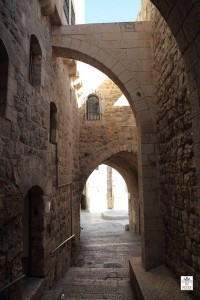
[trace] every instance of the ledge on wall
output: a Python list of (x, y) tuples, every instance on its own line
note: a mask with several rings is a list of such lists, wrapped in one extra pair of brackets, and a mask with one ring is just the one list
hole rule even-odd
[(52, 14), (54, 12), (55, 8), (55, 1), (53, 0), (40, 0), (40, 4), (42, 11), (43, 15), (48, 16)]
[(65, 65), (66, 66), (68, 71), (69, 77), (73, 77), (74, 80), (76, 80), (79, 76), (77, 69), (77, 64), (75, 60), (73, 59), (68, 58), (64, 58), (63, 61)]
[(52, 26), (53, 25), (59, 26), (60, 25), (66, 25), (68, 24), (67, 21), (63, 8), (62, 1), (48, 0), (40, 0), (40, 4), (42, 13), (44, 16), (49, 16)]
[(187, 300), (192, 299), (191, 292), (181, 291), (180, 288), (180, 283), (178, 283), (174, 275), (166, 266), (162, 265), (152, 269), (145, 271), (142, 265), (141, 257), (135, 257), (130, 259), (129, 263), (130, 277), (131, 285), (136, 296), (136, 299), (143, 300), (170, 300), (174, 299), (179, 300)]
[(73, 85), (76, 91), (80, 90), (81, 89), (83, 85), (80, 77), (79, 76), (76, 80), (76, 77), (72, 78), (75, 79), (73, 83)]

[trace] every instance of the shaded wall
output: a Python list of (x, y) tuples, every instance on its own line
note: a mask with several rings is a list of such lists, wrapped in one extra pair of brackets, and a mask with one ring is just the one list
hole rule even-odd
[[(45, 277), (47, 286), (52, 285), (53, 280), (61, 275), (71, 263), (71, 246), (63, 247), (58, 253), (56, 258), (51, 258), (49, 253), (74, 232), (79, 237), (79, 228), (78, 173), (78, 111), (75, 94), (71, 86), (67, 67), (63, 63), (62, 59), (57, 59), (52, 52), (51, 41), (51, 25), (48, 18), (44, 17), (40, 12), (39, 2), (35, 1), (8, 1), (1, 3), (0, 10), (1, 15), (0, 28), (0, 36), (8, 53), (9, 61), (7, 102), (5, 114), (0, 116), (0, 168), (1, 172), (0, 179), (0, 260), (0, 287), (20, 276), (22, 272), (22, 264), (21, 260), (23, 244), (22, 216), (24, 208), (24, 199), (28, 191), (34, 186), (40, 187), (44, 192), (41, 212), (43, 216), (42, 224), (37, 230), (41, 230), (41, 238), (44, 255), (42, 270)], [(41, 64), (41, 84), (34, 86), (28, 80), (29, 66), (30, 35), (34, 33), (38, 40), (42, 51)], [(55, 102), (57, 110), (57, 122), (56, 143), (50, 143), (50, 102)]]
[(147, 1), (143, 1), (144, 9), (141, 14), (140, 19), (154, 20), (152, 29), (153, 41), (153, 51), (154, 57), (153, 70), (156, 89), (157, 109), (157, 127), (160, 157), (159, 162), (161, 191), (160, 200), (162, 211), (164, 227), (165, 249), (165, 261), (175, 273), (179, 276), (183, 274), (193, 275), (195, 280), (195, 293), (198, 293), (197, 288), (199, 277), (199, 217), (199, 211), (197, 191), (197, 184), (196, 161), (194, 154), (194, 144), (192, 122), (192, 115), (191, 111), (192, 107), (187, 74), (185, 64), (176, 42), (167, 24), (158, 11)]

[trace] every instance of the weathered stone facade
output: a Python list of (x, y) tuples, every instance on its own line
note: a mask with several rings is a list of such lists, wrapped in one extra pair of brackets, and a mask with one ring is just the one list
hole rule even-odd
[(190, 274), (194, 276), (195, 284), (195, 293), (198, 294), (199, 285), (198, 287), (200, 265), (199, 264), (199, 207), (197, 189), (197, 184), (196, 163), (194, 155), (194, 146), (192, 122), (192, 114), (191, 110), (192, 106), (189, 91), (188, 79), (183, 59), (175, 39), (168, 27), (166, 22), (157, 10), (149, 1), (143, 1), (143, 9), (140, 14), (140, 19), (153, 21), (152, 31), (153, 51), (154, 58), (153, 63), (153, 71), (156, 91), (157, 107), (157, 126), (159, 150), (160, 187), (161, 185), (160, 203), (162, 211), (164, 227), (165, 245), (165, 263), (176, 273), (178, 277), (184, 274)]
[[(198, 232), (199, 220), (196, 168), (194, 158), (192, 122), (191, 115), (191, 103), (188, 97), (188, 90), (187, 77), (182, 59), (176, 43), (167, 27), (166, 22), (156, 13), (155, 17), (158, 21), (155, 24), (153, 38), (155, 58), (154, 63), (155, 76), (158, 111), (157, 121), (160, 158), (159, 167), (160, 165), (161, 196), (163, 215), (163, 219), (165, 227), (166, 261), (171, 268), (176, 271), (179, 276), (185, 272), (194, 275), (199, 269), (198, 258), (200, 254), (198, 250), (199, 236)], [(159, 33), (156, 28), (161, 28)]]
[[(41, 276), (45, 277), (46, 286), (51, 286), (54, 279), (60, 276), (71, 261), (71, 245), (60, 249), (54, 258), (48, 254), (72, 233), (76, 233), (76, 244), (79, 238), (79, 224), (80, 196), (87, 177), (98, 164), (102, 162), (117, 169), (126, 180), (131, 195), (136, 195), (137, 179), (138, 175), (140, 207), (130, 209), (131, 211), (140, 210), (140, 222), (132, 221), (141, 225), (143, 263), (146, 269), (162, 263), (164, 253), (164, 260), (177, 275), (194, 275), (194, 291), (196, 298), (200, 298), (199, 228), (200, 162), (199, 148), (200, 116), (199, 98), (200, 76), (200, 50), (199, 1), (173, 0), (169, 1), (151, 0), (161, 13), (166, 23), (149, 3), (139, 18), (148, 22), (74, 26), (60, 26), (67, 24), (61, 5), (52, 0), (28, 1), (15, 1), (7, 0), (0, 3), (0, 143), (0, 286), (4, 286), (22, 274), (29, 264), (29, 275)], [(122, 129), (127, 124), (121, 109), (107, 106), (103, 125), (88, 126), (80, 121), (79, 111), (76, 101), (76, 95), (71, 85), (71, 78), (77, 75), (75, 65), (70, 59), (79, 59), (100, 69), (113, 79), (126, 96), (134, 113), (138, 128), (137, 155), (131, 140), (134, 136), (132, 130)], [(21, 297), (21, 281), (15, 288), (14, 300)], [(79, 133), (81, 139), (79, 156)], [(28, 235), (32, 243), (28, 246)], [(163, 238), (165, 242), (165, 251), (163, 251)], [(27, 247), (30, 251), (27, 257)]]
[[(1, 3), (1, 34), (2, 43), (8, 53), (9, 63), (6, 111), (0, 118), (1, 126), (1, 226), (1, 287), (17, 278), (23, 273), (34, 276), (45, 277), (45, 283), (47, 287), (52, 285), (54, 279), (58, 278), (71, 263), (71, 245), (61, 248), (53, 258), (49, 253), (72, 234), (76, 233), (76, 244), (79, 240), (80, 220), (79, 213), (80, 209), (79, 166), (79, 120), (82, 116), (78, 109), (76, 98), (76, 94), (71, 85), (71, 77), (77, 74), (73, 72), (75, 66), (71, 60), (63, 60), (55, 56), (51, 49), (51, 21), (48, 17), (44, 17), (40, 11), (39, 3), (26, 3), (14, 4), (10, 2), (6, 4)], [(95, 126), (98, 130), (93, 133), (93, 138), (88, 131), (92, 127), (87, 127), (87, 135), (84, 142), (81, 138), (81, 148), (83, 152), (93, 145), (93, 156), (99, 156), (94, 165), (101, 163), (100, 155), (102, 151), (104, 160), (109, 159), (111, 155), (127, 152), (135, 156), (134, 169), (135, 183), (131, 191), (137, 192), (137, 138), (135, 122), (130, 106), (123, 108), (123, 113), (120, 107), (112, 107), (114, 103), (122, 94), (115, 84), (110, 81), (102, 87), (104, 107), (103, 126)], [(30, 72), (30, 48), (33, 52), (33, 57), (37, 62)], [(88, 161), (82, 159), (84, 155), (81, 151), (81, 166), (88, 165)], [(16, 287), (21, 298), (20, 290), (21, 281)], [(16, 290), (9, 296), (16, 298)], [(91, 144), (88, 143), (88, 137), (91, 137)], [(85, 180), (89, 173), (85, 173)], [(32, 39), (35, 45), (30, 44)], [(33, 77), (29, 78), (31, 71)], [(14, 231), (14, 236), (9, 235)], [(129, 187), (132, 179), (129, 179)]]
[[(1, 185), (0, 216), (0, 248), (1, 264), (0, 281), (2, 286), (19, 277), (22, 272), (22, 259), (24, 255), (24, 262), (28, 259), (32, 261), (28, 271), (26, 265), (23, 270), (31, 276), (45, 277), (47, 286), (52, 285), (53, 280), (62, 274), (70, 264), (71, 256), (71, 247), (60, 248), (55, 257), (50, 257), (50, 252), (73, 233), (77, 235), (77, 243), (79, 235), (79, 192), (78, 183), (79, 179), (78, 168), (78, 133), (79, 129), (78, 118), (78, 110), (75, 93), (71, 87), (67, 68), (61, 59), (55, 57), (52, 52), (51, 41), (51, 25), (48, 19), (41, 14), (39, 3), (35, 1), (20, 1), (8, 1), (0, 4), (1, 19), (0, 24), (0, 37), (8, 53), (9, 62), (7, 100), (5, 113), (0, 118)], [(35, 85), (31, 84), (29, 78), (29, 60), (30, 38), (33, 34), (38, 39), (41, 50), (41, 82)], [(54, 102), (56, 109), (56, 140), (51, 144), (50, 104)], [(22, 213), (27, 209), (24, 213), (28, 217), (27, 222), (31, 224), (23, 233), (22, 222)], [(23, 254), (23, 235), (29, 237), (26, 241), (29, 253)]]

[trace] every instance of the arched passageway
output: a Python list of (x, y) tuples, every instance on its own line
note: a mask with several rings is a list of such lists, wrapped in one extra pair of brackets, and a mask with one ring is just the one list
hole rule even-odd
[(92, 172), (88, 179), (84, 188), (85, 202), (85, 207), (80, 207), (88, 211), (101, 213), (108, 210), (116, 211), (117, 210), (122, 210), (128, 216), (128, 192), (127, 185), (124, 179), (120, 174), (120, 173), (113, 168), (104, 164), (101, 164)]
[[(82, 61), (91, 65), (102, 71), (112, 79), (118, 86), (127, 98), (134, 113), (138, 128), (138, 165), (141, 214), (141, 231), (143, 239), (142, 257), (144, 265), (146, 269), (158, 265), (162, 262), (163, 246), (162, 241), (163, 235), (161, 223), (161, 218), (159, 210), (159, 200), (158, 173), (156, 160), (157, 156), (155, 124), (154, 118), (155, 114), (153, 79), (151, 73), (147, 67), (152, 57), (150, 43), (150, 30), (149, 25), (139, 21), (138, 23), (102, 24), (81, 25), (66, 27), (68, 26), (61, 26), (53, 29), (53, 48), (54, 52), (57, 56), (71, 58)], [(122, 55), (118, 42), (120, 34), (122, 42), (125, 46), (125, 55)], [(144, 67), (137, 73), (135, 67), (139, 60)], [(152, 239), (154, 242), (150, 246), (146, 247), (146, 241)], [(151, 222), (155, 224), (154, 230), (149, 230)], [(117, 41), (110, 47), (110, 39)], [(142, 46), (137, 45), (139, 40), (143, 40)], [(154, 185), (147, 184), (149, 180), (154, 181)], [(154, 231), (156, 231), (157, 237), (155, 241), (154, 240)], [(144, 214), (148, 217), (144, 221)], [(144, 63), (148, 60), (148, 64)]]
[[(95, 161), (91, 158), (87, 162), (88, 167), (85, 172), (81, 174), (81, 192), (82, 192), (89, 176), (100, 164), (105, 164), (117, 170), (124, 179), (127, 185), (127, 188), (130, 195), (129, 198), (129, 220), (130, 228), (137, 233), (141, 233), (140, 215), (139, 200), (138, 177), (138, 165), (137, 156), (135, 153), (126, 151), (120, 151), (114, 154), (113, 155), (110, 151), (109, 155), (105, 150), (104, 154), (104, 158), (101, 156), (97, 156)], [(93, 167), (93, 169), (90, 168)]]
[(104, 163), (114, 168), (122, 175), (126, 182), (129, 194), (129, 222), (130, 228), (134, 231), (139, 234), (141, 233), (140, 220), (140, 208), (139, 197), (138, 174), (138, 160), (137, 155), (131, 152), (127, 152), (123, 151), (113, 155), (109, 158), (104, 161)]

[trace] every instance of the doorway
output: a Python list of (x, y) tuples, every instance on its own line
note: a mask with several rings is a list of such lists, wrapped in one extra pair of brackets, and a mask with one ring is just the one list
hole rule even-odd
[(43, 193), (42, 189), (38, 186), (34, 186), (28, 191), (24, 200), (24, 208), (22, 220), (23, 230), (23, 245), (22, 262), (22, 266), (24, 274), (28, 277), (44, 277), (44, 247), (43, 243), (44, 235), (44, 214), (45, 210), (44, 206)]

